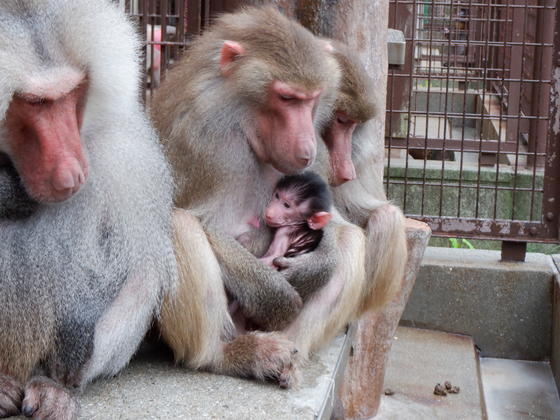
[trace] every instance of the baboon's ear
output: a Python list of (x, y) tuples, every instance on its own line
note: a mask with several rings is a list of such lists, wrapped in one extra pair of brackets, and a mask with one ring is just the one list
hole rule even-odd
[(332, 216), (330, 213), (326, 212), (317, 212), (307, 219), (308, 226), (312, 229), (315, 230), (319, 230), (324, 228), (328, 223), (331, 220)]
[(228, 77), (231, 73), (231, 65), (237, 58), (245, 53), (245, 49), (240, 43), (233, 41), (225, 40), (220, 51), (220, 70), (223, 76)]

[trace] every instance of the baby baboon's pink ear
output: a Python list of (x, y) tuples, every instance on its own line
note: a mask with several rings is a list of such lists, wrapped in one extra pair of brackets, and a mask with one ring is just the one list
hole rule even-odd
[(244, 54), (245, 50), (243, 46), (238, 42), (226, 40), (223, 44), (220, 53), (220, 70), (224, 76), (228, 77), (231, 73), (231, 69), (230, 64), (234, 62), (237, 57)]
[(312, 229), (315, 230), (319, 230), (324, 228), (328, 223), (331, 220), (332, 216), (330, 213), (326, 212), (317, 212), (307, 219), (308, 226)]

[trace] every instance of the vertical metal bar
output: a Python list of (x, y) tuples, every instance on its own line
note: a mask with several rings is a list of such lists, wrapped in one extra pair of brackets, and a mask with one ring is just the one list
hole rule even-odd
[(181, 23), (181, 31), (183, 35), (181, 38), (181, 42), (186, 42), (188, 35), (189, 30), (188, 25), (188, 16), (190, 5), (189, 7), (190, 0), (179, 0), (179, 19)]
[[(548, 123), (548, 136), (547, 153), (544, 182), (544, 194), (543, 207), (544, 223), (551, 235), (558, 240), (560, 236), (559, 228), (560, 224), (560, 158), (559, 154), (560, 150), (560, 132), (558, 129), (558, 123), (560, 120), (560, 104), (558, 99), (560, 98), (560, 76), (557, 70), (552, 74), (550, 86), (550, 111)], [(553, 49), (551, 52), (553, 59), (552, 64), (552, 68), (560, 69), (560, 10), (558, 10), (558, 3), (555, 2), (556, 10), (547, 10), (547, 12), (555, 15), (554, 25), (552, 29), (553, 39)]]
[[(395, 69), (389, 69), (389, 89), (388, 94), (389, 106), (386, 115), (386, 119), (388, 126), (389, 142), (388, 140), (387, 162), (386, 189), (386, 195), (389, 196), (390, 192), (391, 164), (392, 138), (393, 138), (393, 114), (392, 112), (394, 104), (395, 88)], [(392, 28), (397, 29), (397, 17), (399, 10), (398, 0), (390, 1), (389, 9), (390, 21), (392, 17)]]
[[(498, 202), (498, 197), (499, 175), (501, 151), (502, 139), (503, 106), (502, 106), (504, 95), (505, 89), (504, 85), (505, 75), (506, 50), (507, 40), (505, 35), (502, 50), (503, 55), (500, 88), (500, 94), (499, 101), (500, 99), (499, 109), (498, 132), (497, 156), (496, 167), (495, 185), (494, 200), (494, 209), (493, 216), (495, 220), (497, 218)], [(509, 0), (507, 0), (505, 12), (507, 17), (509, 9)], [(496, 63), (496, 69), (499, 65)]]
[[(515, 220), (517, 183), (519, 163), (519, 156), (521, 121), (521, 113), (520, 98), (524, 81), (523, 65), (523, 61), (525, 57), (526, 45), (526, 38), (528, 14), (528, 0), (525, 0), (523, 11), (524, 12), (523, 19), (523, 23), (521, 33), (521, 38), (522, 42), (519, 60), (521, 61), (519, 73), (519, 87), (515, 92), (518, 97), (512, 98), (511, 95), (509, 99), (516, 99), (516, 107), (514, 110), (510, 110), (509, 106), (510, 100), (508, 100), (508, 115), (514, 115), (513, 111), (517, 113), (517, 119), (511, 119), (516, 121), (515, 129), (516, 155), (516, 161), (514, 171), (513, 185), (512, 202), (512, 220)], [(512, 48), (512, 64), (514, 59), (514, 53)], [(515, 17), (514, 19), (514, 27), (515, 25)], [(510, 75), (510, 78), (515, 77)], [(512, 36), (512, 43), (514, 38)]]
[[(147, 31), (148, 19), (149, 7), (148, 0), (142, 0), (142, 11), (141, 9), (142, 16), (140, 20), (141, 33), (143, 34), (143, 39), (147, 41)], [(147, 82), (146, 65), (145, 63), (143, 69), (142, 90), (142, 94), (143, 102), (146, 103), (147, 97)], [(144, 52), (145, 50), (144, 59), (144, 63), (146, 62), (148, 55), (148, 48), (149, 48), (147, 44), (145, 44)]]
[(148, 39), (151, 43), (146, 46), (150, 59), (150, 75), (149, 94), (147, 97), (148, 104), (153, 96), (155, 76), (155, 69), (154, 71), (155, 63), (155, 45), (153, 44), (155, 37), (155, 27), (157, 22), (153, 16), (158, 12), (152, 9), (157, 9), (157, 6), (154, 1), (147, 0), (145, 3), (145, 10), (144, 14), (146, 18), (145, 26), (150, 28), (149, 33)]
[[(553, 42), (554, 15), (545, 9), (536, 10), (537, 14), (536, 43), (541, 44), (535, 47), (534, 68), (534, 79), (540, 81), (533, 86), (532, 97), (532, 115), (541, 117), (545, 116), (549, 117), (550, 88), (542, 81), (551, 78), (552, 68), (552, 54), (545, 54), (545, 48), (543, 44)], [(530, 207), (530, 215), (529, 220), (535, 220), (534, 215), (534, 205), (537, 173), (536, 175), (537, 167), (543, 167), (545, 158), (536, 156), (540, 153), (546, 152), (548, 136), (547, 133), (547, 120), (533, 120), (530, 125), (530, 133), (529, 152), (534, 148), (532, 156), (528, 156), (528, 164), (532, 166), (533, 170), (532, 187)]]
[(178, 0), (178, 6), (177, 10), (178, 14), (177, 25), (177, 41), (181, 42), (185, 42), (185, 33), (187, 24), (186, 15), (186, 4), (188, 0)]
[(201, 32), (201, 0), (188, 0), (187, 7), (187, 33), (190, 39), (191, 38)]
[[(488, 36), (486, 36), (484, 45), (482, 49), (481, 66), (483, 72), (482, 93), (482, 106), (484, 106), (486, 98), (486, 92), (488, 88), (487, 82), (488, 70), (487, 63), (488, 59), (487, 58), (489, 54), (489, 41)], [(483, 132), (483, 125), (481, 122), (480, 127), (480, 134), (479, 157), (479, 161), (477, 173), (476, 203), (475, 212), (475, 217), (479, 218), (480, 198), (481, 165), (482, 152)], [(489, 21), (490, 15), (491, 14), (487, 13), (486, 17), (486, 25), (485, 27), (489, 29), (490, 22)], [(491, 0), (488, 0), (487, 5), (487, 10), (489, 10), (491, 5)]]
[(210, 22), (210, 0), (203, 0), (202, 5), (202, 14), (201, 18), (202, 24), (202, 29), (203, 29), (209, 26)]
[(429, 127), (430, 121), (429, 116), (431, 91), (432, 77), (432, 65), (433, 43), (433, 38), (434, 16), (436, 6), (432, 4), (430, 7), (430, 19), (428, 61), (428, 81), (426, 97), (426, 112), (424, 148), (423, 161), (423, 176), (421, 194), (421, 209), (420, 214), (424, 215), (425, 192), (426, 186), (426, 175), (428, 151), (427, 142), (429, 135)]
[[(439, 206), (439, 210), (438, 215), (441, 216), (443, 215), (443, 198), (444, 192), (445, 163), (446, 141), (447, 137), (448, 115), (448, 101), (449, 95), (450, 73), (450, 68), (451, 62), (450, 58), (451, 48), (451, 41), (453, 37), (450, 30), (450, 35), (448, 40), (447, 63), (448, 64), (447, 69), (445, 82), (446, 84), (445, 92), (444, 113), (443, 123), (444, 125), (443, 133), (442, 156), (441, 184), (440, 189)], [(452, 16), (453, 12), (453, 0), (451, 0), (450, 5), (450, 23), (453, 24)]]
[[(462, 121), (461, 140), (460, 163), (458, 186), (458, 192), (457, 217), (461, 217), (461, 207), (462, 183), (463, 174), (464, 154), (465, 127), (466, 117), (466, 103), (469, 85), (468, 80), (469, 69), (468, 63), (465, 63), (464, 77), (464, 91), (463, 100)], [(468, 61), (469, 59), (471, 53), (470, 48), (470, 40), (472, 31), (470, 22), (468, 22), (465, 56)], [(473, 12), (472, 5), (472, 0), (469, 0), (468, 9), (468, 16), (472, 16)]]
[[(525, 2), (525, 9), (516, 7), (512, 9), (513, 27), (511, 42), (518, 44), (525, 41), (525, 34), (527, 10)], [(520, 79), (523, 74), (523, 59), (525, 51), (524, 45), (512, 45), (510, 56), (510, 79)], [(508, 86), (508, 115), (518, 115), (520, 110), (521, 83), (517, 82), (510, 82)], [(519, 141), (519, 138), (517, 137), (519, 121), (518, 119), (509, 119), (507, 123), (507, 137), (508, 141)]]
[(161, 20), (161, 33), (160, 54), (160, 81), (163, 77), (167, 70), (167, 66), (169, 59), (169, 49), (166, 44), (167, 38), (167, 32), (168, 10), (168, 0), (160, 0)]
[[(417, 10), (417, 0), (412, 0), (413, 11), (412, 16), (413, 23), (412, 27), (411, 54), (411, 69), (409, 81), (408, 108), (407, 116), (408, 115), (406, 139), (406, 150), (408, 152), (410, 143), (411, 119), (411, 102), (413, 86), (414, 71), (415, 67), (414, 58), (414, 53), (416, 46)], [(407, 152), (405, 158), (404, 183), (403, 211), (406, 211), (408, 183), (409, 154)]]
[[(543, 76), (546, 74), (550, 75), (552, 63), (552, 55), (543, 53), (546, 47), (541, 44), (551, 43), (554, 23), (554, 16), (546, 9), (535, 9), (537, 16), (535, 39), (536, 44), (535, 49), (533, 75), (532, 79), (540, 81), (533, 86), (531, 101), (531, 115), (541, 116), (548, 114), (549, 95), (549, 91), (543, 84), (543, 79), (547, 79), (551, 76)], [(546, 151), (547, 125), (545, 120), (534, 120), (530, 123), (529, 146), (529, 152), (534, 151), (534, 155), (528, 157), (528, 165), (541, 167), (544, 166), (544, 157), (537, 157), (537, 153), (543, 153)], [(547, 3), (547, 0), (541, 0), (542, 2)]]

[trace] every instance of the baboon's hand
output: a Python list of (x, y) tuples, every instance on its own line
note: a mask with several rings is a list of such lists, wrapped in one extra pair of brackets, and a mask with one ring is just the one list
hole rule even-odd
[(302, 309), (302, 299), (298, 293), (275, 268), (269, 267), (246, 250), (232, 237), (226, 234), (207, 228), (206, 231), (208, 238), (222, 269), (224, 284), (229, 293), (238, 301), (244, 316), (253, 321), (261, 328), (267, 331), (274, 331), (283, 329), (292, 322)]
[(59, 384), (45, 377), (34, 377), (25, 385), (25, 396), (22, 403), (22, 413), (27, 417), (49, 420), (73, 420), (77, 419), (79, 410), (79, 405), (76, 398), (70, 391)]
[(23, 387), (15, 379), (0, 373), (0, 418), (8, 417), (18, 415), (20, 412), (21, 406), (21, 402), (23, 398)]
[(303, 306), (303, 300), (294, 288), (284, 281), (285, 286), (276, 290), (276, 299), (273, 295), (263, 296), (263, 298), (259, 303), (258, 308), (250, 318), (262, 329), (266, 331), (280, 331), (287, 327), (297, 316), (300, 312)]
[(332, 276), (337, 264), (338, 258), (335, 240), (335, 233), (333, 228), (325, 228), (324, 235), (318, 247), (312, 252), (291, 258), (279, 257), (274, 259), (273, 264), (280, 269), (280, 272), (284, 277), (296, 290), (305, 302), (309, 296), (324, 286)]

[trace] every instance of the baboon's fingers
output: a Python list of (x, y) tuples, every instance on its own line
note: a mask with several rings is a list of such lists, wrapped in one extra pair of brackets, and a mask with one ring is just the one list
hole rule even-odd
[(44, 420), (73, 420), (77, 418), (79, 409), (78, 404), (74, 396), (65, 388), (50, 379), (43, 377), (35, 377), (25, 386), (25, 396), (22, 405), (22, 413), (27, 417), (38, 418)]
[(6, 375), (0, 374), (0, 418), (8, 417), (16, 415), (20, 413), (21, 403), (23, 396), (23, 391), (21, 385), (14, 379)]

